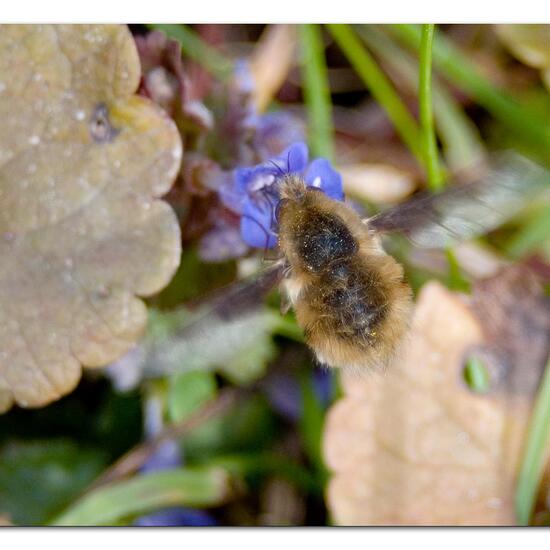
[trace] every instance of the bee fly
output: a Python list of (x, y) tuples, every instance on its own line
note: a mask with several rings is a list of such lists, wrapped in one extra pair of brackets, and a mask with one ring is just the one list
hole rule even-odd
[(441, 248), (491, 230), (521, 209), (535, 192), (550, 182), (549, 173), (541, 167), (513, 153), (504, 153), (492, 158), (488, 168), (476, 179), (467, 183), (451, 185), (441, 194), (419, 193), (408, 201), (364, 220), (347, 204), (331, 199), (318, 189), (307, 187), (301, 177), (294, 175), (282, 176), (280, 187), (281, 200), (277, 211), (278, 243), (281, 259), (253, 280), (236, 283), (210, 302), (209, 312), (227, 320), (236, 317), (258, 300), (261, 295), (282, 279), (282, 288), (295, 312), (306, 341), (320, 363), (330, 367), (350, 368), (357, 371), (386, 365), (394, 355), (406, 333), (412, 308), (412, 297), (409, 285), (405, 282), (402, 266), (383, 251), (380, 238), (385, 233), (400, 232), (417, 246), (428, 248)]
[(375, 234), (356, 212), (343, 202), (333, 200), (314, 188), (308, 188), (300, 177), (286, 176), (281, 187), (281, 204), (279, 214), (279, 247), (289, 267), (283, 286), (295, 311), (298, 323), (303, 328), (305, 339), (321, 363), (331, 366), (360, 369), (370, 365), (385, 365), (405, 333), (412, 305), (410, 288), (403, 280), (403, 267), (384, 252)]

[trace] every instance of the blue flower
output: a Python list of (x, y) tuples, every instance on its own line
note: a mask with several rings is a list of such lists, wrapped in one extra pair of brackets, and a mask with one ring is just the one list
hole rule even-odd
[(329, 369), (317, 369), (308, 372), (303, 378), (295, 373), (281, 372), (274, 372), (264, 379), (261, 384), (273, 409), (290, 421), (296, 422), (304, 415), (304, 384), (308, 384), (313, 391), (317, 404), (325, 410), (334, 399), (335, 387), (334, 373)]
[(304, 141), (305, 136), (304, 127), (304, 123), (294, 115), (284, 110), (278, 110), (263, 114), (259, 117), (253, 142), (254, 151), (258, 154), (258, 159), (267, 159), (276, 155), (290, 145), (296, 142)]
[(144, 527), (161, 527), (194, 526), (218, 526), (217, 521), (208, 513), (202, 510), (180, 507), (166, 508), (138, 518), (134, 523), (135, 526)]
[(283, 175), (296, 174), (303, 177), (307, 186), (316, 187), (335, 200), (344, 200), (341, 175), (333, 169), (328, 160), (320, 158), (308, 163), (308, 149), (305, 143), (297, 142), (285, 149), (280, 155), (261, 164), (251, 167), (239, 168), (234, 171), (233, 181), (220, 189), (220, 198), (226, 207), (241, 216), (240, 229), (244, 241), (250, 246), (260, 248), (273, 248), (277, 243), (277, 223), (275, 215), (280, 196), (280, 185)]

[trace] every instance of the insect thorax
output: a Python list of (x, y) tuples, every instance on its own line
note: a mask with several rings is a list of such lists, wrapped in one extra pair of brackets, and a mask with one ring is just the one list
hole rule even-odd
[(300, 260), (308, 271), (315, 273), (320, 273), (325, 270), (336, 261), (353, 256), (357, 253), (359, 245), (345, 224), (338, 216), (331, 213), (313, 210), (303, 217), (294, 235), (294, 248)]

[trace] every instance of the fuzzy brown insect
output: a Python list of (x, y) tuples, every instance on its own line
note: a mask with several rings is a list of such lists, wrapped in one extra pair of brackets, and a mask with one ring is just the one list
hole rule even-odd
[(341, 202), (333, 200), (315, 188), (307, 187), (302, 179), (295, 176), (286, 176), (281, 187), (281, 204), (279, 212), (279, 247), (289, 266), (283, 284), (297, 317), (298, 322), (304, 331), (305, 340), (314, 351), (318, 360), (323, 364), (360, 370), (368, 366), (384, 366), (393, 355), (406, 332), (412, 307), (411, 290), (404, 281), (402, 266), (384, 252), (377, 236), (352, 208)]
[(318, 189), (307, 187), (299, 176), (282, 175), (279, 182), (281, 199), (277, 212), (280, 260), (253, 280), (238, 283), (224, 291), (212, 300), (203, 321), (189, 328), (195, 330), (214, 314), (223, 321), (239, 316), (259, 301), (260, 296), (282, 279), (282, 286), (304, 332), (305, 339), (320, 363), (330, 367), (341, 367), (361, 371), (386, 365), (395, 354), (406, 333), (412, 305), (410, 288), (404, 280), (402, 266), (384, 252), (380, 240), (381, 234), (395, 232), (403, 234), (415, 245), (427, 248), (441, 248), (493, 229), (526, 205), (536, 192), (549, 187), (550, 175), (544, 168), (516, 154), (506, 153), (493, 156), (476, 179), (464, 183), (451, 185), (441, 194), (420, 193), (408, 201), (368, 219), (363, 219), (347, 204), (329, 198)]

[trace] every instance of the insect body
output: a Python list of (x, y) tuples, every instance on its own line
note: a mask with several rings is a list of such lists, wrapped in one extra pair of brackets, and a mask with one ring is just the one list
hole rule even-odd
[(549, 190), (550, 175), (547, 170), (516, 154), (504, 153), (491, 158), (477, 178), (461, 184), (450, 185), (440, 194), (421, 193), (406, 202), (363, 221), (346, 203), (330, 198), (316, 188), (306, 186), (300, 175), (282, 174), (279, 182), (280, 200), (276, 214), (279, 249), (282, 259), (252, 280), (240, 281), (226, 289), (209, 301), (204, 316), (184, 329), (179, 337), (188, 338), (205, 326), (211, 326), (213, 316), (224, 324), (245, 314), (261, 302), (261, 296), (280, 280), (294, 310), (307, 342), (320, 362), (328, 366), (363, 370), (387, 364), (395, 353), (406, 332), (411, 309), (411, 291), (403, 279), (403, 267), (381, 249), (380, 238), (384, 233), (400, 232), (417, 246), (427, 248), (442, 248), (491, 230), (513, 215), (542, 190)]
[(306, 186), (303, 180), (296, 176), (287, 176), (282, 184), (279, 217), (279, 247), (289, 266), (283, 284), (308, 344), (314, 351), (319, 361), (329, 366), (362, 369), (368, 366), (384, 366), (393, 355), (407, 328), (411, 306), (411, 290), (403, 280), (403, 268), (391, 257), (386, 255), (379, 244), (377, 237), (353, 210), (345, 204), (331, 199), (314, 188)]

